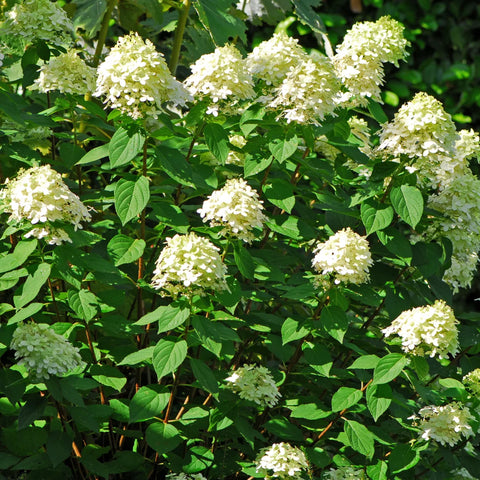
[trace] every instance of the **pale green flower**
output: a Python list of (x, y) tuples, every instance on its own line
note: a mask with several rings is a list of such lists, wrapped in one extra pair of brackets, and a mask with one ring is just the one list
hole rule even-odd
[(460, 288), (466, 288), (470, 287), (472, 281), (477, 271), (478, 259), (478, 254), (475, 252), (467, 252), (455, 251), (452, 255), (450, 268), (446, 270), (442, 279), (446, 283), (452, 288), (453, 293), (457, 293)]
[(322, 479), (329, 480), (364, 480), (367, 478), (363, 470), (350, 466), (342, 466), (335, 469), (331, 469), (323, 475)]
[(309, 465), (305, 455), (302, 450), (287, 443), (282, 442), (275, 444), (268, 448), (262, 450), (258, 456), (256, 461), (257, 467), (257, 472), (265, 472), (265, 479), (276, 478), (283, 480), (293, 480), (302, 478), (302, 472), (308, 469)]
[(478, 368), (473, 370), (463, 377), (463, 382), (467, 389), (475, 396), (480, 397), (480, 368)]
[[(231, 150), (228, 154), (227, 158), (225, 163), (229, 165), (235, 165), (242, 166), (244, 165), (245, 155), (240, 152)], [(229, 137), (229, 142), (236, 147), (240, 149), (246, 145), (247, 141), (243, 136), (239, 135), (233, 135)]]
[(468, 130), (464, 129), (458, 132), (459, 137), (455, 144), (456, 150), (456, 154), (459, 158), (467, 160), (473, 158), (478, 158), (480, 155), (480, 138), (479, 134), (472, 129)]
[(396, 334), (402, 339), (402, 348), (405, 352), (420, 356), (430, 355), (430, 357), (447, 358), (448, 354), (455, 355), (458, 350), (458, 331), (457, 327), (458, 321), (455, 317), (452, 308), (447, 305), (443, 300), (437, 300), (433, 305), (418, 307), (402, 312), (392, 323), (390, 326), (382, 330), (383, 334), (387, 337)]

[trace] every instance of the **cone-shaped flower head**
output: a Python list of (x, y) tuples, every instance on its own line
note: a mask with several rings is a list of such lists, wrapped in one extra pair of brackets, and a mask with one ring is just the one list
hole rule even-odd
[(225, 278), (226, 272), (226, 267), (223, 263), (218, 252), (219, 248), (214, 245), (207, 239), (193, 233), (185, 235), (178, 234), (171, 238), (167, 238), (166, 246), (162, 251), (156, 262), (156, 267), (153, 273), (152, 286), (157, 289), (164, 289), (171, 295), (195, 293), (204, 294), (204, 290), (226, 290), (227, 286)]
[(225, 227), (223, 232), (247, 242), (251, 242), (255, 237), (253, 230), (255, 228), (262, 229), (266, 218), (262, 212), (263, 206), (256, 191), (250, 187), (246, 181), (242, 179), (233, 178), (228, 180), (222, 189), (214, 191), (207, 200), (205, 200), (202, 207), (198, 212), (205, 222), (209, 221), (211, 226), (221, 225)]
[(227, 388), (238, 394), (241, 398), (255, 402), (259, 405), (272, 407), (278, 403), (278, 400), (281, 395), (269, 370), (264, 367), (257, 367), (253, 365), (244, 365), (233, 372), (232, 375), (225, 380)]
[(15, 358), (20, 359), (18, 363), (25, 366), (29, 374), (38, 380), (47, 379), (51, 376), (55, 376), (62, 375), (84, 364), (80, 357), (79, 350), (75, 347), (64, 337), (55, 333), (48, 324), (36, 324), (32, 322), (18, 325), (13, 335), (11, 343), (11, 348), (15, 350)]
[(97, 87), (94, 96), (105, 96), (105, 103), (136, 119), (149, 115), (156, 117), (165, 102), (183, 106), (190, 96), (181, 83), (172, 76), (162, 54), (157, 52), (151, 40), (143, 40), (136, 32), (118, 39), (118, 41), (98, 68)]
[(262, 450), (256, 460), (257, 468), (259, 472), (265, 471), (265, 479), (276, 478), (283, 480), (293, 480), (302, 478), (302, 472), (307, 470), (309, 466), (305, 455), (302, 450), (287, 443), (282, 442), (275, 444), (268, 448)]
[(452, 308), (447, 305), (443, 300), (437, 300), (433, 305), (414, 308), (403, 312), (394, 320), (390, 326), (382, 330), (386, 337), (396, 334), (400, 336), (402, 340), (402, 349), (406, 352), (421, 356), (429, 355), (431, 357), (446, 358), (448, 354), (454, 355), (458, 350), (458, 333), (457, 326), (458, 322), (455, 317)]

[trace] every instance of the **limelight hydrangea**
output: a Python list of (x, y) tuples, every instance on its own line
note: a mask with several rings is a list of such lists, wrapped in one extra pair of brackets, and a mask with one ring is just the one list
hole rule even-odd
[(162, 104), (167, 102), (177, 105), (184, 105), (190, 96), (181, 83), (172, 76), (162, 54), (157, 52), (152, 42), (148, 39), (144, 41), (136, 32), (118, 39), (118, 41), (98, 68), (97, 87), (94, 96), (105, 96), (105, 103), (136, 119), (150, 115), (156, 117), (162, 108)]
[(446, 270), (443, 277), (443, 281), (449, 285), (452, 289), (453, 293), (457, 293), (461, 288), (469, 288), (477, 270), (478, 260), (478, 254), (474, 252), (456, 252), (452, 254), (450, 268)]
[(41, 91), (45, 93), (53, 90), (57, 90), (63, 93), (77, 94), (82, 95), (95, 90), (96, 74), (95, 69), (87, 65), (84, 60), (80, 58), (75, 50), (70, 49), (65, 53), (63, 53), (56, 57), (51, 58), (49, 62), (41, 67), (39, 77), (35, 80), (33, 88)]
[(284, 442), (275, 444), (268, 448), (262, 450), (256, 460), (257, 467), (257, 471), (270, 471), (266, 474), (265, 479), (270, 478), (278, 478), (282, 480), (302, 479), (302, 472), (309, 468), (308, 462), (304, 453), (298, 448)]
[(201, 473), (190, 474), (186, 474), (182, 472), (177, 474), (173, 473), (169, 474), (165, 477), (166, 479), (167, 480), (207, 480), (206, 476), (205, 478)]
[(15, 358), (20, 360), (18, 363), (25, 366), (29, 374), (38, 380), (48, 379), (52, 376), (62, 375), (84, 364), (80, 356), (78, 348), (70, 344), (68, 340), (64, 337), (55, 333), (48, 324), (36, 324), (32, 322), (18, 325), (13, 335), (11, 343), (11, 348), (15, 350)]
[(462, 159), (467, 160), (473, 158), (478, 158), (480, 155), (480, 135), (472, 129), (468, 130), (464, 129), (458, 132), (459, 137), (457, 140), (455, 145), (456, 149), (456, 156)]
[(327, 116), (333, 114), (336, 107), (335, 98), (339, 91), (340, 85), (334, 72), (332, 63), (328, 57), (319, 54), (308, 57), (305, 61), (291, 69), (275, 92), (275, 98), (269, 103), (270, 107), (280, 110), (280, 115), (286, 118), (289, 123), (293, 121), (303, 124), (313, 123), (317, 125)]
[(362, 480), (366, 479), (364, 471), (351, 466), (343, 466), (335, 469), (331, 469), (322, 476), (326, 480)]
[(354, 232), (348, 227), (337, 232), (325, 242), (317, 244), (313, 252), (315, 256), (312, 261), (312, 265), (317, 272), (323, 275), (332, 274), (335, 279), (335, 283), (348, 282), (359, 284), (366, 282), (369, 278), (369, 269), (373, 262), (370, 251), (368, 241), (363, 237)]
[(272, 407), (278, 403), (278, 400), (281, 395), (269, 370), (264, 367), (257, 367), (253, 365), (244, 365), (233, 372), (233, 374), (225, 380), (227, 388), (238, 394), (243, 399), (252, 401), (262, 406)]
[(202, 55), (191, 67), (192, 74), (183, 82), (192, 95), (201, 98), (207, 97), (214, 104), (210, 106), (209, 113), (218, 114), (219, 104), (228, 101), (229, 105), (224, 108), (232, 107), (237, 104), (239, 100), (246, 100), (254, 97), (253, 80), (246, 63), (241, 54), (233, 45), (226, 45), (223, 47), (217, 47), (213, 53)]
[(25, 236), (34, 236), (38, 238), (45, 238), (50, 243), (58, 244), (65, 240), (70, 240), (65, 232), (61, 229), (51, 225), (50, 222), (63, 222), (72, 224), (77, 230), (82, 228), (81, 221), (91, 221), (91, 216), (88, 210), (76, 195), (70, 191), (59, 173), (53, 170), (49, 165), (38, 167), (33, 167), (27, 170), (21, 170), (15, 179), (8, 182), (6, 188), (0, 192), (0, 198), (3, 202), (5, 212), (10, 213), (9, 222), (17, 222), (28, 221), (31, 225), (40, 225)]
[(276, 33), (268, 40), (264, 41), (254, 48), (252, 52), (248, 55), (246, 60), (247, 66), (251, 74), (265, 81), (267, 85), (278, 86), (285, 78), (289, 71), (308, 58), (307, 54), (294, 38), (290, 37), (285, 32)]
[(153, 273), (152, 286), (157, 289), (164, 289), (171, 295), (175, 296), (179, 293), (196, 293), (203, 294), (204, 289), (221, 290), (227, 289), (225, 277), (227, 270), (218, 252), (219, 248), (212, 244), (208, 239), (198, 236), (194, 232), (186, 235), (178, 234), (171, 238), (167, 238), (167, 243), (156, 262), (156, 267)]
[(418, 412), (418, 416), (410, 417), (415, 420), (420, 417), (419, 427), (422, 431), (421, 438), (428, 440), (434, 440), (443, 445), (449, 445), (453, 447), (456, 444), (464, 437), (474, 436), (472, 428), (468, 423), (474, 419), (467, 407), (462, 407), (457, 401), (443, 406), (430, 405), (423, 408)]
[(394, 320), (390, 326), (382, 330), (386, 337), (396, 334), (400, 336), (402, 340), (402, 349), (406, 352), (421, 356), (429, 355), (431, 357), (446, 358), (448, 354), (456, 355), (458, 348), (458, 331), (456, 326), (459, 322), (455, 318), (453, 310), (442, 300), (437, 300), (433, 305), (414, 308), (403, 312)]
[[(240, 152), (231, 150), (229, 153), (225, 162), (226, 164), (233, 165), (244, 166), (245, 155)], [(239, 135), (233, 135), (229, 137), (229, 142), (236, 147), (240, 149), (246, 145), (247, 141), (243, 136)]]
[(480, 397), (480, 368), (476, 368), (463, 377), (463, 382), (467, 389), (475, 396)]
[(222, 189), (214, 191), (198, 211), (204, 222), (209, 221), (211, 226), (220, 225), (226, 227), (222, 231), (249, 243), (255, 239), (253, 231), (254, 228), (262, 229), (266, 216), (262, 213), (263, 207), (262, 202), (259, 198), (257, 192), (249, 186), (245, 180), (234, 178), (228, 180)]
[(15, 4), (12, 9), (5, 13), (5, 21), (0, 30), (0, 34), (5, 35), (10, 35), (23, 38), (26, 43), (30, 43), (36, 40), (42, 40), (50, 44), (67, 46), (72, 44), (72, 39), (69, 33), (73, 32), (73, 25), (66, 13), (57, 3), (49, 0), (23, 0), (23, 2)]

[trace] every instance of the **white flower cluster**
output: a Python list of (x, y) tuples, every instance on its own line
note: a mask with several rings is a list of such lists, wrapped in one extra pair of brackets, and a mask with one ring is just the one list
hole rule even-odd
[(1, 125), (3, 131), (7, 136), (10, 142), (21, 142), (33, 149), (39, 151), (45, 155), (50, 151), (51, 143), (49, 138), (52, 134), (52, 130), (48, 127), (38, 126), (34, 127), (26, 123), (23, 124), (8, 120), (2, 119)]
[(480, 367), (470, 372), (466, 375), (462, 379), (465, 386), (474, 396), (480, 397)]
[(225, 277), (227, 270), (218, 252), (219, 248), (214, 245), (207, 239), (199, 236), (192, 232), (186, 235), (176, 235), (171, 238), (167, 238), (166, 246), (162, 251), (156, 262), (156, 267), (153, 273), (152, 286), (157, 289), (165, 289), (172, 297), (180, 293), (196, 293), (203, 294), (204, 289), (221, 290), (227, 289)]
[(8, 182), (6, 188), (0, 192), (0, 198), (3, 202), (5, 211), (11, 214), (8, 221), (15, 222), (27, 221), (33, 225), (40, 224), (38, 228), (30, 231), (26, 236), (45, 237), (50, 244), (58, 244), (65, 240), (69, 241), (68, 235), (61, 229), (51, 225), (51, 222), (63, 222), (72, 224), (77, 229), (82, 228), (81, 221), (91, 221), (91, 216), (88, 210), (76, 195), (70, 191), (59, 173), (52, 169), (49, 165), (38, 167), (33, 167), (27, 170), (21, 170), (15, 179)]
[(375, 22), (365, 22), (357, 23), (347, 32), (342, 43), (337, 48), (337, 52), (333, 59), (337, 74), (346, 88), (346, 92), (340, 96), (339, 103), (350, 105), (367, 105), (369, 97), (381, 103), (380, 87), (383, 83), (383, 63), (390, 62), (398, 66), (398, 61), (406, 57), (406, 48), (409, 43), (403, 36), (404, 25), (385, 15)]
[(442, 300), (437, 300), (433, 305), (414, 308), (403, 312), (394, 320), (390, 326), (382, 330), (386, 337), (395, 334), (399, 335), (402, 340), (402, 349), (406, 352), (421, 356), (428, 355), (431, 357), (446, 358), (448, 354), (456, 355), (458, 348), (458, 331), (456, 326), (459, 322), (455, 318), (453, 310)]
[(302, 450), (287, 443), (281, 443), (273, 444), (272, 446), (261, 451), (257, 459), (257, 471), (270, 471), (273, 473), (266, 473), (265, 479), (270, 478), (278, 478), (281, 480), (289, 480), (301, 479), (301, 473), (309, 468), (308, 462), (305, 455)]
[(272, 38), (262, 42), (249, 53), (246, 59), (247, 67), (252, 75), (261, 79), (268, 85), (278, 86), (285, 78), (289, 72), (309, 57), (295, 38), (290, 37), (284, 32), (274, 34)]
[(41, 67), (39, 77), (35, 80), (33, 88), (45, 93), (53, 90), (57, 90), (63, 93), (77, 94), (82, 95), (95, 91), (96, 74), (95, 69), (87, 65), (84, 60), (80, 58), (75, 50), (71, 49), (68, 51), (50, 59), (50, 61)]
[(247, 182), (243, 179), (232, 178), (226, 181), (225, 186), (219, 190), (213, 192), (198, 211), (204, 222), (209, 221), (211, 226), (221, 225), (225, 227), (222, 233), (227, 234), (249, 243), (256, 238), (252, 230), (256, 228), (261, 229), (266, 218), (262, 212), (263, 208), (262, 202), (259, 198), (257, 192), (249, 186)]
[(18, 363), (25, 366), (28, 372), (34, 377), (39, 380), (48, 379), (53, 375), (62, 375), (84, 364), (80, 357), (79, 350), (68, 342), (68, 340), (62, 336), (55, 333), (48, 324), (36, 324), (32, 322), (18, 325), (13, 335), (11, 343), (11, 348), (15, 350), (15, 358), (20, 360)]
[(206, 97), (213, 103), (210, 107), (209, 112), (217, 116), (221, 101), (229, 100), (230, 107), (234, 105), (240, 100), (253, 98), (255, 94), (253, 87), (253, 79), (241, 54), (233, 45), (226, 45), (223, 47), (217, 47), (213, 53), (202, 55), (191, 67), (192, 74), (183, 82), (192, 95), (202, 98)]
[(323, 480), (365, 480), (366, 478), (364, 471), (351, 466), (342, 466), (335, 469), (331, 469), (323, 475)]
[(177, 474), (173, 473), (169, 474), (165, 477), (166, 479), (167, 480), (207, 480), (206, 476), (205, 478), (201, 473), (190, 474), (186, 474), (182, 472)]
[(105, 96), (105, 103), (136, 119), (150, 115), (155, 118), (161, 109), (163, 103), (171, 103), (177, 105), (184, 105), (186, 101), (190, 100), (190, 96), (181, 83), (176, 80), (170, 73), (162, 54), (157, 52), (152, 42), (148, 39), (144, 41), (136, 32), (131, 34), (121, 37), (98, 68), (98, 75), (95, 96)]
[(281, 395), (269, 370), (264, 367), (257, 367), (253, 365), (244, 365), (233, 372), (231, 376), (225, 379), (228, 388), (239, 395), (243, 399), (252, 401), (262, 406), (272, 407), (278, 403), (278, 400)]
[(354, 232), (348, 227), (337, 232), (333, 235), (325, 242), (317, 244), (313, 252), (315, 256), (311, 262), (315, 270), (323, 275), (332, 274), (337, 284), (341, 282), (349, 282), (357, 284), (365, 283), (369, 278), (369, 269), (373, 262), (370, 251), (368, 241), (363, 237)]
[(443, 445), (448, 445), (453, 446), (460, 441), (462, 437), (468, 437), (474, 434), (472, 428), (468, 423), (474, 419), (467, 407), (462, 407), (457, 401), (443, 406), (430, 405), (423, 408), (418, 412), (419, 417), (415, 416), (410, 418), (415, 420), (420, 417), (419, 427), (422, 431), (421, 438), (428, 440), (432, 439)]
[(5, 13), (5, 21), (0, 31), (1, 35), (10, 35), (23, 38), (26, 43), (30, 43), (35, 40), (41, 40), (51, 44), (63, 46), (72, 44), (71, 34), (73, 31), (73, 26), (66, 13), (57, 3), (49, 0), (24, 0)]
[[(225, 162), (228, 165), (235, 165), (242, 166), (244, 165), (245, 155), (242, 153), (237, 151), (231, 150), (228, 154), (227, 158)], [(243, 136), (239, 135), (233, 135), (229, 137), (229, 142), (234, 146), (241, 149), (246, 145), (247, 141)]]

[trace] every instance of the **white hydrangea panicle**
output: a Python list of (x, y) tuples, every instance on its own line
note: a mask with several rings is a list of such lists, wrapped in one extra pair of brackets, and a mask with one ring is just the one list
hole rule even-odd
[(224, 227), (223, 234), (227, 234), (240, 239), (246, 242), (250, 243), (255, 239), (254, 228), (262, 229), (266, 218), (262, 211), (263, 206), (257, 192), (249, 186), (245, 180), (240, 178), (234, 178), (226, 181), (225, 186), (219, 190), (214, 191), (197, 211), (205, 222), (209, 221), (211, 226), (215, 226), (219, 225)]
[(207, 478), (205, 477), (200, 473), (187, 474), (182, 472), (183, 473), (171, 473), (166, 476), (166, 480), (207, 480)]
[(462, 381), (468, 391), (473, 395), (480, 398), (480, 368), (476, 368), (463, 377)]
[(331, 469), (327, 472), (325, 472), (322, 478), (325, 480), (366, 480), (366, 476), (363, 470), (357, 468), (352, 466), (342, 466), (335, 469)]
[(373, 156), (372, 155), (372, 145), (371, 134), (369, 126), (367, 121), (357, 116), (353, 116), (348, 119), (348, 124), (351, 130), (351, 134), (363, 143), (363, 146), (359, 147), (360, 151), (369, 157)]
[(285, 78), (290, 70), (294, 68), (308, 58), (307, 54), (299, 44), (297, 40), (289, 36), (284, 32), (280, 32), (274, 34), (270, 39), (262, 42), (257, 46), (253, 50), (246, 58), (247, 67), (253, 76), (262, 79), (268, 85), (278, 86)]
[[(225, 164), (230, 165), (235, 165), (242, 166), (244, 165), (245, 155), (242, 153), (237, 151), (231, 150), (228, 154)], [(243, 136), (235, 134), (229, 137), (229, 142), (234, 146), (241, 149), (246, 145), (247, 141)]]
[(84, 365), (79, 352), (78, 348), (74, 347), (66, 338), (54, 332), (48, 324), (36, 324), (32, 322), (30, 323), (19, 323), (13, 335), (10, 347), (15, 351), (15, 359), (20, 359), (18, 364), (24, 365), (28, 373), (36, 379), (41, 380), (48, 379), (52, 376), (60, 376)]
[(451, 265), (445, 272), (442, 279), (446, 283), (452, 288), (453, 293), (457, 293), (461, 288), (469, 288), (474, 277), (477, 271), (478, 261), (478, 254), (475, 252), (463, 252), (459, 251), (453, 253), (451, 259)]
[(478, 158), (480, 155), (480, 135), (472, 129), (468, 130), (467, 129), (463, 129), (458, 132), (459, 137), (455, 143), (456, 155), (459, 159), (468, 160), (472, 158)]
[(474, 435), (473, 429), (469, 424), (474, 418), (467, 407), (463, 406), (457, 402), (454, 402), (441, 406), (432, 405), (421, 408), (417, 415), (410, 417), (416, 424), (419, 419), (418, 425), (421, 430), (421, 438), (428, 440), (434, 440), (438, 442), (442, 445), (448, 445), (452, 447), (460, 441), (463, 437), (467, 438)]
[(436, 300), (433, 305), (418, 307), (402, 312), (392, 323), (390, 326), (382, 330), (383, 334), (387, 337), (396, 334), (402, 339), (402, 348), (405, 352), (420, 356), (430, 355), (430, 357), (447, 358), (448, 354), (455, 355), (458, 351), (458, 331), (457, 327), (458, 321), (455, 317), (452, 308), (446, 304), (443, 300)]
[(258, 456), (256, 462), (257, 466), (256, 468), (257, 472), (265, 472), (265, 479), (276, 478), (283, 480), (298, 480), (302, 478), (302, 472), (308, 470), (309, 465), (305, 455), (302, 450), (282, 441), (262, 450)]
[(156, 117), (161, 110), (164, 103), (170, 103), (176, 105), (184, 105), (191, 97), (181, 83), (171, 75), (162, 53), (157, 52), (152, 42), (148, 39), (144, 40), (135, 32), (118, 39), (116, 44), (99, 66), (97, 71), (98, 75), (95, 96), (105, 96), (105, 103), (135, 119), (150, 116)]
[(369, 269), (373, 263), (368, 242), (365, 237), (359, 235), (348, 227), (337, 232), (326, 241), (317, 243), (313, 252), (315, 256), (312, 261), (312, 265), (316, 271), (322, 275), (330, 274), (335, 278), (335, 283), (346, 282), (358, 284), (367, 282), (369, 278)]
[(30, 43), (36, 40), (42, 40), (47, 43), (59, 46), (70, 46), (72, 42), (73, 25), (66, 13), (57, 3), (49, 0), (25, 0), (14, 5), (10, 10), (5, 13), (5, 21), (0, 29), (0, 35), (11, 35), (17, 37), (23, 38), (25, 43)]
[(237, 105), (239, 101), (253, 98), (255, 95), (253, 79), (241, 54), (232, 44), (217, 48), (213, 53), (202, 55), (191, 67), (191, 74), (183, 83), (193, 96), (201, 99), (208, 98), (212, 103), (208, 111), (214, 115), (218, 115), (219, 109), (228, 111)]
[(91, 93), (95, 90), (96, 78), (96, 72), (94, 68), (88, 66), (75, 50), (69, 49), (67, 52), (51, 58), (48, 62), (40, 67), (40, 72), (39, 76), (35, 81), (31, 89), (37, 89), (45, 93), (53, 90), (57, 90), (63, 93), (76, 94), (83, 95), (87, 93)]
[(276, 88), (274, 97), (268, 106), (280, 111), (279, 117), (284, 117), (288, 123), (295, 122), (302, 124), (317, 124), (328, 115), (333, 115), (336, 107), (336, 97), (339, 91), (340, 85), (329, 58), (320, 54), (315, 54), (310, 56), (304, 61), (290, 70), (281, 84)]
[(192, 233), (184, 235), (177, 234), (173, 237), (166, 239), (166, 245), (160, 254), (156, 262), (156, 267), (153, 273), (152, 286), (156, 289), (162, 289), (174, 296), (180, 294), (192, 294), (196, 293), (203, 295), (205, 290), (224, 290), (228, 289), (225, 276), (227, 270), (219, 254), (219, 249), (207, 239)]
[(50, 243), (58, 244), (65, 240), (70, 241), (65, 231), (50, 224), (54, 222), (65, 222), (73, 225), (75, 229), (83, 229), (81, 221), (91, 221), (91, 216), (87, 208), (80, 200), (78, 196), (71, 192), (63, 181), (62, 176), (48, 165), (38, 167), (33, 167), (27, 170), (20, 170), (16, 178), (8, 182), (6, 186), (0, 193), (0, 199), (3, 203), (5, 212), (10, 213), (9, 222), (21, 222), (25, 221), (38, 226), (25, 235), (40, 238), (44, 238)]
[(225, 379), (226, 387), (238, 394), (240, 398), (252, 401), (261, 406), (265, 406), (272, 407), (276, 405), (281, 395), (269, 370), (265, 367), (257, 367), (253, 365), (245, 365), (233, 371), (232, 375)]

